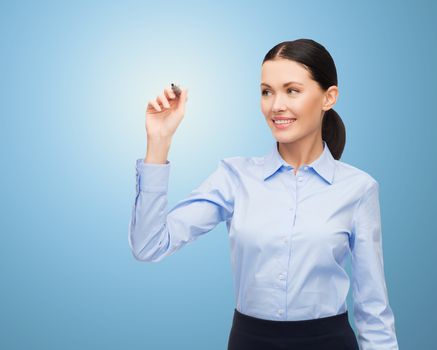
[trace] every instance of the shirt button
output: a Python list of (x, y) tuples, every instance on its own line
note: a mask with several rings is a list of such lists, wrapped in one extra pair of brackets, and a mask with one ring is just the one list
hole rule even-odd
[(278, 314), (281, 315), (282, 315), (284, 311), (281, 309), (279, 311), (278, 309)]
[(300, 182), (304, 180), (303, 179), (302, 177), (298, 177), (298, 181)]
[(279, 274), (279, 278), (280, 280), (284, 280), (285, 278), (284, 274)]
[(307, 170), (308, 168), (308, 166), (304, 166), (304, 170)]

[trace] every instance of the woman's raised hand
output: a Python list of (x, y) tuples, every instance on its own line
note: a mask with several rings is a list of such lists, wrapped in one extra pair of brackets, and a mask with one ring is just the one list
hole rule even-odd
[(174, 93), (171, 87), (166, 87), (162, 94), (157, 96), (156, 100), (149, 100), (146, 111), (146, 130), (148, 139), (171, 139), (184, 116), (185, 110), (185, 104), (188, 98), (187, 95), (188, 90), (186, 89), (180, 88), (181, 92), (179, 96)]

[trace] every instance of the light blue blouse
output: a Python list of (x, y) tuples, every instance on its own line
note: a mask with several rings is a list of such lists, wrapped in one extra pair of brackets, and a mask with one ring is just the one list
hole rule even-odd
[[(143, 159), (136, 159), (136, 195), (129, 224), (128, 242), (134, 257), (140, 261), (157, 262), (216, 227), (222, 221), (226, 222), (230, 244), (236, 307), (238, 311), (251, 316), (272, 320), (305, 320), (335, 315), (347, 311), (346, 298), (351, 283), (354, 302), (354, 322), (358, 332), (358, 340), (361, 350), (398, 350), (393, 313), (389, 303), (384, 273), (378, 182), (367, 173), (351, 165), (334, 159), (324, 140), (324, 152), (312, 163), (301, 166), (295, 176), (292, 166), (284, 161), (275, 145), (269, 153), (260, 157), (232, 157), (220, 159), (216, 169), (195, 189), (171, 209), (167, 209), (167, 195), (171, 162), (167, 160), (167, 164), (144, 163)], [(351, 282), (344, 266), (348, 253), (351, 257)]]

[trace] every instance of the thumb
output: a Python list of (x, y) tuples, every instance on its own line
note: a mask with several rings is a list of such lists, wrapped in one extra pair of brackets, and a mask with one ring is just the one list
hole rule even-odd
[(185, 103), (188, 99), (187, 92), (189, 91), (186, 89), (181, 89), (181, 93), (179, 97), (178, 111), (179, 109), (180, 111), (184, 110), (185, 104)]

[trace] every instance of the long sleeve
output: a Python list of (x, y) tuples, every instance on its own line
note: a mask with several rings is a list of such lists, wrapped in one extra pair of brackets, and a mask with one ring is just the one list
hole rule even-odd
[(379, 183), (374, 179), (363, 195), (356, 208), (352, 233), (353, 243), (351, 264), (352, 270), (352, 285), (354, 309), (354, 319), (358, 334), (358, 339), (360, 350), (399, 350), (395, 330), (394, 315), (389, 303), (384, 272), (383, 253), (381, 231), (381, 220), (379, 198)]
[(210, 231), (222, 221), (227, 221), (233, 215), (234, 201), (234, 178), (231, 166), (224, 159), (220, 160), (217, 169), (211, 174), (195, 189), (185, 198), (179, 201), (174, 207), (167, 211), (168, 197), (167, 193), (170, 169), (170, 162), (163, 164), (144, 163), (143, 159), (138, 159), (136, 163), (136, 194), (129, 226), (129, 245), (135, 258), (141, 261), (157, 262), (172, 254), (186, 244), (196, 239), (201, 235)]

